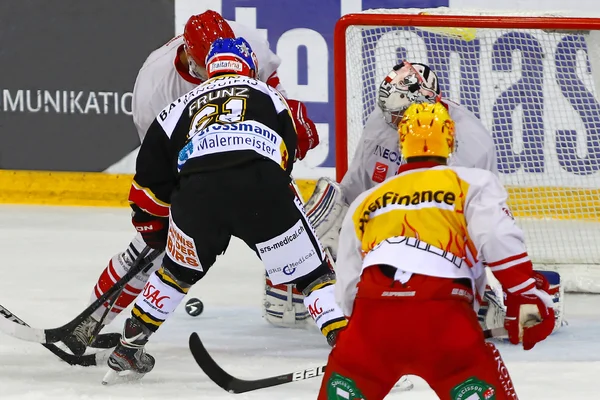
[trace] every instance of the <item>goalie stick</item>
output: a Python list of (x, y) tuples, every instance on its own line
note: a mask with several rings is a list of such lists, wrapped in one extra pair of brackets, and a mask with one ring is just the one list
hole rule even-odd
[[(103, 351), (93, 354), (78, 356), (70, 354), (53, 344), (41, 344), (47, 349), (63, 361), (70, 365), (87, 366), (94, 366), (104, 364), (112, 351)], [(102, 342), (99, 346), (99, 348), (110, 348), (116, 346), (118, 343), (121, 335), (117, 333), (111, 333), (98, 336), (97, 340), (102, 339)], [(25, 326), (29, 325), (5, 308), (0, 305), (0, 314), (10, 321)]]
[[(9, 320), (7, 316), (0, 318), (0, 330), (8, 335), (22, 340), (39, 343), (54, 343), (60, 341), (109, 299), (114, 294), (122, 289), (126, 284), (146, 267), (148, 263), (154, 260), (161, 252), (160, 250), (153, 250), (147, 245), (140, 253), (131, 266), (128, 272), (107, 291), (71, 321), (61, 327), (49, 329), (43, 329), (22, 325), (12, 320)], [(4, 310), (6, 308), (0, 305)]]
[[(208, 353), (197, 333), (191, 333), (189, 340), (189, 344), (190, 350), (196, 362), (211, 380), (227, 392), (237, 394), (262, 389), (287, 383), (300, 381), (321, 376), (325, 373), (325, 366), (314, 367), (290, 373), (254, 380), (245, 380), (234, 377), (222, 369)], [(494, 328), (483, 332), (486, 339), (505, 335), (507, 331), (503, 328)]]

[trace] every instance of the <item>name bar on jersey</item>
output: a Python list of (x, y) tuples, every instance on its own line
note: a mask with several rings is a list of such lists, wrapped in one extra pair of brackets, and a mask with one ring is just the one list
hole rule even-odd
[(211, 125), (193, 137), (191, 141), (180, 151), (178, 158), (178, 171), (181, 171), (182, 167), (189, 159), (206, 155), (233, 151), (248, 150), (254, 151), (261, 155), (266, 157), (281, 165), (284, 153), (286, 149), (283, 140), (279, 134), (257, 121), (246, 121), (246, 122), (226, 124), (215, 124)]

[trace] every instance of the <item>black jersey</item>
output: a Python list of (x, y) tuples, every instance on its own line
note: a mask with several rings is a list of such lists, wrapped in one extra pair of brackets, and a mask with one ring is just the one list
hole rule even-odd
[(177, 182), (178, 176), (222, 169), (261, 159), (270, 160), (278, 164), (289, 174), (292, 169), (297, 141), (296, 130), (287, 103), (280, 93), (263, 82), (241, 75), (223, 75), (208, 80), (164, 108), (150, 126), (137, 158), (136, 172), (130, 194), (130, 201), (151, 214), (167, 216), (171, 193)]

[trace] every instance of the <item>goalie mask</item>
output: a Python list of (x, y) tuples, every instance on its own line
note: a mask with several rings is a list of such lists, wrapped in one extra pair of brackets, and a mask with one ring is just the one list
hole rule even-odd
[(383, 112), (386, 122), (396, 129), (404, 112), (411, 104), (420, 103), (435, 103), (441, 99), (441, 92), (436, 74), (427, 65), (416, 63), (412, 64), (406, 61), (397, 65), (393, 69), (385, 78), (379, 87), (378, 96), (378, 105)]

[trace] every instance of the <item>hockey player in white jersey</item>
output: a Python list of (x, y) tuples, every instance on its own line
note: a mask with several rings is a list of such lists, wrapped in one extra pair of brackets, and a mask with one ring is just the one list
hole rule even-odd
[[(275, 88), (285, 96), (286, 94), (279, 81), (277, 70), (281, 60), (269, 49), (269, 43), (255, 30), (244, 26), (234, 21), (228, 21), (215, 11), (210, 10), (200, 14), (191, 16), (185, 25), (183, 35), (177, 36), (149, 55), (139, 72), (134, 86), (132, 103), (134, 123), (142, 143), (151, 123), (166, 105), (176, 100), (206, 80), (205, 58), (213, 41), (218, 38), (230, 38), (241, 36), (247, 39), (257, 58), (260, 69), (258, 79)], [(142, 290), (151, 273), (158, 268), (160, 262), (156, 261), (127, 285), (108, 313), (103, 318), (106, 308), (102, 307), (91, 317), (86, 320), (64, 341), (74, 354), (83, 354), (86, 348), (94, 339), (94, 331), (100, 326), (106, 325), (133, 301)], [(143, 248), (152, 243), (146, 243), (138, 233), (129, 245), (127, 250), (112, 257), (108, 265), (101, 274), (91, 294), (91, 302), (99, 297), (124, 275)], [(319, 141), (315, 125), (306, 114), (306, 107), (300, 101), (287, 99), (295, 123), (298, 137), (295, 153), (296, 159), (303, 159), (308, 151), (318, 145)], [(103, 343), (102, 347), (111, 346)], [(162, 255), (155, 259), (161, 260)]]

